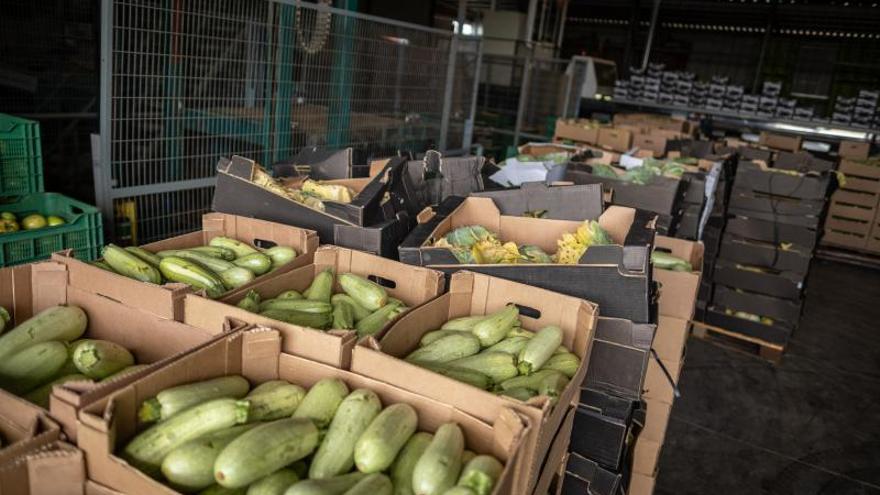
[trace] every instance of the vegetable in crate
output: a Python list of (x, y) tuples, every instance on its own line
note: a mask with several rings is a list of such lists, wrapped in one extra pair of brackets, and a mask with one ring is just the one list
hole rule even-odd
[(529, 375), (540, 369), (550, 358), (562, 343), (562, 331), (559, 327), (553, 326), (549, 326), (540, 330), (524, 347), (519, 354), (517, 367), (521, 375)]
[(318, 479), (327, 478), (343, 474), (351, 470), (354, 465), (354, 455), (355, 443), (382, 409), (381, 402), (374, 392), (364, 389), (357, 389), (350, 394), (340, 403), (323, 440), (312, 460), (309, 471), (309, 477)]
[(674, 256), (666, 252), (654, 250), (651, 255), (651, 260), (655, 267), (666, 270), (686, 272), (691, 272), (693, 269), (691, 264), (685, 260)]
[(466, 464), (458, 481), (458, 485), (472, 489), (478, 495), (490, 495), (503, 470), (503, 466), (498, 460), (491, 456), (487, 455), (478, 455), (472, 459)]
[(399, 403), (388, 406), (376, 416), (356, 442), (354, 449), (354, 460), (358, 470), (367, 473), (376, 473), (384, 471), (390, 467), (400, 451), (415, 432), (418, 424), (418, 417), (416, 412), (409, 404)]
[(245, 398), (250, 402), (249, 422), (268, 421), (292, 416), (306, 395), (306, 391), (301, 387), (282, 380), (272, 380), (261, 384), (252, 390)]
[(426, 450), (417, 462), (413, 470), (412, 484), (415, 495), (441, 495), (455, 485), (461, 470), (461, 459), (464, 448), (464, 436), (459, 426), (455, 423), (445, 423), (438, 428)]
[(79, 371), (92, 379), (101, 380), (134, 364), (134, 357), (127, 349), (111, 341), (89, 339), (76, 344), (72, 359), (74, 364)]
[(247, 424), (232, 427), (201, 436), (183, 444), (169, 452), (163, 459), (161, 465), (161, 471), (165, 478), (175, 486), (185, 491), (201, 490), (214, 484), (214, 462), (224, 448), (236, 438), (257, 425)]
[(347, 474), (329, 478), (321, 479), (308, 479), (297, 482), (286, 491), (284, 495), (343, 495), (360, 481), (369, 476), (365, 473), (353, 472)]
[(556, 256), (557, 263), (564, 264), (577, 264), (585, 251), (591, 246), (611, 244), (612, 241), (606, 231), (595, 220), (587, 220), (580, 226), (574, 234), (566, 233), (557, 241), (558, 249)]
[(6, 308), (0, 306), (0, 334), (2, 334), (11, 319), (10, 315)]
[(518, 319), (519, 313), (517, 306), (510, 304), (502, 309), (490, 314), (475, 324), (472, 330), (473, 334), (480, 340), (480, 344), (484, 347), (494, 345), (503, 339)]
[(349, 393), (349, 389), (341, 380), (333, 378), (327, 378), (319, 381), (310, 388), (293, 415), (293, 417), (306, 418), (310, 419), (320, 428), (326, 428), (334, 417), (340, 404)]
[(248, 393), (250, 386), (246, 379), (238, 375), (231, 375), (172, 387), (159, 392), (155, 398), (148, 399), (142, 403), (138, 414), (141, 422), (165, 421), (186, 409), (208, 400), (220, 398), (229, 398), (240, 399)]
[(284, 495), (288, 488), (299, 480), (299, 477), (293, 469), (287, 468), (283, 468), (269, 475), (250, 485), (247, 490), (247, 495)]
[(418, 461), (430, 444), (433, 437), (430, 433), (418, 432), (411, 436), (404, 446), (392, 465), (390, 471), (391, 477), (394, 487), (394, 491), (395, 495), (414, 495), (412, 487), (413, 472)]

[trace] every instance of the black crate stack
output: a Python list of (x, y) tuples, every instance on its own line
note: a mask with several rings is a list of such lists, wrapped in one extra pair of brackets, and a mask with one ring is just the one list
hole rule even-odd
[[(831, 180), (828, 173), (772, 169), (741, 158), (737, 166), (717, 258), (711, 270), (707, 290), (711, 292), (711, 299), (706, 308), (702, 319), (705, 323), (783, 347), (799, 323), (804, 296), (804, 286), (819, 233)], [(706, 243), (706, 260), (710, 259), (710, 236), (703, 236)]]

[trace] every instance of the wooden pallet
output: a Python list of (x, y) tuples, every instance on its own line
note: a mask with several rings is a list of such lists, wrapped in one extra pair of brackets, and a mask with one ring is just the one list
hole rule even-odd
[(816, 249), (815, 256), (820, 259), (839, 262), (872, 269), (880, 269), (880, 253), (865, 251), (850, 247), (840, 247), (836, 245), (826, 243), (821, 245)]
[(759, 357), (774, 364), (780, 364), (784, 350), (784, 346), (772, 343), (736, 332), (696, 321), (692, 321), (692, 335), (701, 339), (731, 350)]

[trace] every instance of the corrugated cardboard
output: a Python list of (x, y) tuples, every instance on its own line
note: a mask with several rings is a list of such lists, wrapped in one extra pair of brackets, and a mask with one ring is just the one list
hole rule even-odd
[(59, 441), (37, 448), (32, 449), (13, 460), (0, 466), (0, 495), (80, 495), (84, 493), (86, 478), (82, 451), (69, 444)]
[(794, 152), (800, 151), (802, 140), (801, 136), (790, 136), (766, 132), (761, 132), (759, 142), (760, 146), (765, 146), (771, 148)]
[(508, 408), (499, 411), (489, 424), (444, 403), (370, 378), (281, 352), (281, 338), (275, 330), (255, 329), (229, 335), (226, 339), (216, 341), (174, 361), (151, 375), (139, 379), (100, 403), (89, 406), (80, 416), (82, 426), (78, 444), (85, 452), (90, 479), (111, 489), (126, 493), (172, 494), (176, 492), (135, 469), (113, 453), (130, 440), (140, 428), (137, 422), (137, 410), (142, 402), (168, 387), (226, 375), (240, 373), (254, 384), (279, 378), (308, 388), (323, 378), (339, 378), (352, 389), (364, 388), (374, 391), (386, 406), (403, 401), (414, 407), (419, 415), (419, 430), (433, 432), (444, 422), (455, 421), (464, 430), (467, 448), (479, 453), (490, 453), (506, 464), (494, 494), (523, 493), (517, 490), (518, 476), (516, 469), (523, 436), (528, 432), (527, 421)]
[(3, 440), (3, 446), (0, 450), (0, 465), (7, 463), (28, 452), (45, 446), (60, 438), (60, 426), (48, 417), (45, 410), (5, 391), (0, 389), (0, 436)]
[(78, 306), (86, 312), (89, 322), (83, 338), (105, 339), (118, 343), (133, 353), (137, 363), (155, 364), (149, 368), (97, 384), (89, 382), (72, 382), (54, 387), (50, 400), (51, 416), (60, 423), (65, 433), (72, 439), (76, 439), (76, 412), (84, 406), (102, 397), (160, 366), (162, 362), (179, 353), (193, 349), (236, 327), (234, 322), (218, 321), (216, 326), (206, 329), (195, 328), (175, 321), (161, 318), (155, 314), (125, 305), (90, 291), (89, 281), (81, 281), (79, 288), (69, 284), (68, 265), (51, 261), (2, 269), (6, 276), (0, 276), (0, 283), (13, 281), (13, 285), (0, 285), (0, 293), (15, 295), (11, 306), (14, 322), (20, 323), (43, 310), (56, 305), (65, 304)]
[(555, 129), (554, 140), (569, 140), (582, 143), (593, 144), (597, 144), (599, 137), (599, 128), (593, 121), (575, 120), (569, 120), (557, 119)]
[(543, 462), (540, 475), (532, 495), (545, 495), (549, 493), (549, 490), (554, 483), (558, 485), (563, 470), (564, 462), (568, 449), (572, 435), (572, 431), (574, 407), (569, 407), (568, 411), (555, 435), (549, 450)]
[(870, 153), (871, 143), (869, 142), (844, 141), (846, 140), (840, 142), (838, 150), (838, 155), (842, 158), (857, 160), (864, 160), (868, 158)]
[(471, 196), (491, 198), (502, 215), (511, 216), (521, 216), (528, 212), (546, 211), (542, 218), (576, 221), (598, 218), (603, 213), (603, 206), (601, 186), (597, 184), (575, 186), (577, 185), (550, 186), (537, 182), (523, 184), (520, 188), (480, 192)]
[(621, 397), (603, 390), (582, 387), (573, 419), (573, 431), (569, 451), (590, 458), (611, 471), (619, 471), (630, 462), (629, 458), (633, 440), (641, 424), (641, 399)]
[(659, 314), (689, 320), (693, 317), (694, 309), (700, 282), (704, 248), (702, 243), (667, 237), (658, 235), (655, 240), (655, 250), (663, 251), (689, 262), (693, 268), (694, 272), (685, 272), (666, 270), (655, 267), (653, 273), (654, 279), (660, 284), (658, 308)]
[[(315, 253), (313, 263), (257, 283), (246, 290), (235, 291), (216, 301), (192, 295), (186, 297), (184, 322), (200, 328), (214, 328), (219, 323), (228, 318), (269, 327), (278, 330), (282, 336), (284, 352), (300, 356), (334, 366), (345, 368), (349, 365), (351, 349), (355, 345), (356, 335), (354, 331), (331, 330), (327, 332), (282, 322), (243, 310), (235, 305), (251, 290), (258, 292), (265, 300), (287, 290), (303, 291), (310, 285), (315, 276), (323, 270), (330, 269), (336, 274), (352, 273), (385, 283), (389, 295), (399, 299), (413, 309), (443, 293), (445, 279), (442, 273), (429, 269), (407, 265), (374, 255), (333, 246), (322, 246)], [(336, 283), (334, 291), (341, 292), (341, 288)]]
[(653, 350), (664, 363), (674, 363), (682, 361), (685, 353), (686, 343), (689, 336), (690, 324), (689, 320), (668, 316), (660, 315), (652, 346)]
[(677, 385), (683, 365), (683, 361), (665, 361), (661, 360), (672, 379), (671, 383), (656, 359), (650, 359), (648, 365), (645, 381), (645, 385), (643, 396), (646, 400), (655, 400), (670, 404), (675, 400), (674, 385)]
[(557, 495), (620, 495), (622, 488), (622, 475), (605, 469), (593, 461), (575, 453), (569, 453), (564, 461), (565, 471), (560, 489)]
[(636, 440), (637, 443), (643, 440), (653, 441), (660, 444), (664, 443), (666, 433), (671, 415), (672, 405), (660, 401), (648, 400), (646, 403), (646, 418), (645, 423)]
[(634, 472), (631, 476), (627, 494), (630, 495), (653, 495), (657, 479), (656, 476), (650, 476)]
[(618, 128), (600, 128), (598, 135), (598, 146), (622, 153), (629, 151), (632, 147), (633, 135), (632, 131)]
[[(256, 279), (244, 288), (264, 279), (310, 263), (314, 252), (319, 245), (316, 232), (271, 222), (221, 213), (209, 213), (203, 216), (203, 225), (201, 230), (141, 246), (151, 252), (172, 249), (183, 249), (207, 244), (213, 237), (224, 236), (263, 247), (278, 245), (295, 248), (298, 256), (290, 263)], [(163, 285), (148, 284), (101, 269), (76, 259), (69, 253), (55, 253), (52, 259), (68, 266), (71, 284), (78, 287), (87, 286), (92, 291), (131, 306), (151, 312), (163, 318), (183, 321), (183, 299), (186, 293), (193, 291), (188, 285), (176, 283), (167, 283)]]
[(642, 393), (650, 351), (657, 325), (634, 323), (626, 319), (600, 317), (597, 322), (594, 339), (583, 384), (584, 387), (591, 387), (610, 391), (617, 395), (637, 400)]
[(661, 442), (640, 438), (638, 438), (635, 445), (634, 451), (632, 471), (638, 473), (648, 476), (655, 476), (658, 470), (661, 451), (663, 446)]
[[(511, 408), (529, 418), (533, 430), (525, 441), (521, 460), (531, 489), (540, 473), (541, 462), (565, 413), (565, 405), (571, 403), (585, 375), (590, 346), (597, 319), (597, 306), (590, 302), (513, 282), (466, 271), (453, 274), (448, 293), (418, 308), (405, 313), (387, 332), (378, 344), (374, 340), (354, 348), (350, 370), (445, 402), (489, 422), (504, 408)], [(511, 303), (521, 307), (520, 317), (524, 328), (534, 331), (549, 325), (556, 325), (563, 330), (563, 344), (582, 359), (580, 368), (559, 397), (557, 406), (552, 408), (547, 397), (538, 397), (525, 402), (490, 393), (401, 360), (417, 348), (421, 337), (451, 319), (471, 315), (484, 315), (498, 310)]]
[(675, 178), (656, 176), (647, 184), (639, 184), (618, 179), (593, 174), (592, 168), (571, 162), (567, 167), (564, 179), (577, 184), (603, 184), (604, 190), (612, 192), (612, 204), (642, 209), (666, 215), (679, 215), (686, 189), (686, 182)]
[(658, 158), (662, 157), (666, 154), (668, 138), (656, 132), (649, 132), (647, 133), (638, 133), (633, 136), (633, 141), (632, 146), (641, 150), (650, 152), (651, 156)]

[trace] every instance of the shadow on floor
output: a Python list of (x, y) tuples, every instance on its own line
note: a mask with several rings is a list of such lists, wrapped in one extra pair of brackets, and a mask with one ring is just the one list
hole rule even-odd
[(691, 338), (680, 386), (682, 396), (674, 406), (661, 461), (656, 494), (880, 494), (880, 356), (880, 272), (828, 262), (815, 261), (809, 279), (805, 313), (780, 366), (773, 366), (759, 359)]

